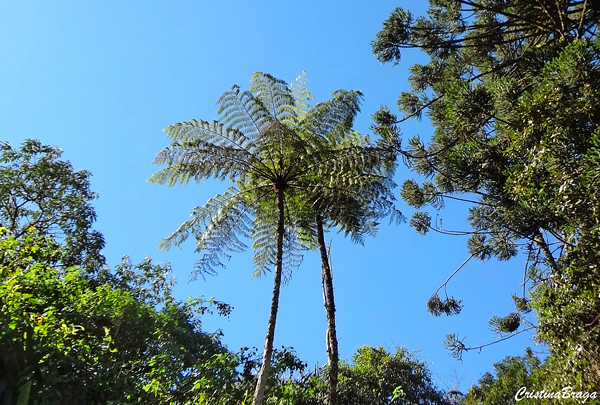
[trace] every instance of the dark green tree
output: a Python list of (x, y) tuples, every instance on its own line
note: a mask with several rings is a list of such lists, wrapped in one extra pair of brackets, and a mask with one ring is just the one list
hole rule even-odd
[[(419, 360), (415, 355), (400, 347), (393, 352), (380, 347), (363, 346), (358, 349), (350, 362), (340, 361), (338, 395), (337, 400), (340, 405), (401, 405), (450, 405), (456, 402), (452, 399), (453, 393), (447, 393), (437, 388), (434, 383), (427, 365)], [(276, 390), (270, 398), (274, 403), (292, 403), (296, 405), (323, 405), (329, 403), (329, 365), (309, 373), (304, 367), (294, 368), (288, 353), (284, 352), (289, 360), (279, 359), (279, 363), (301, 373), (291, 378), (280, 379)]]
[[(507, 261), (523, 251), (528, 256), (524, 278), (531, 291), (514, 299), (518, 310), (504, 318), (496, 318), (491, 322), (498, 332), (513, 333), (525, 323), (523, 314), (535, 307), (538, 316), (537, 337), (549, 344), (553, 356), (557, 356), (557, 378), (564, 385), (597, 386), (600, 381), (600, 298), (599, 249), (598, 141), (600, 118), (597, 26), (600, 14), (599, 3), (592, 1), (534, 1), (441, 0), (432, 2), (427, 17), (414, 18), (407, 10), (395, 9), (372, 45), (375, 54), (381, 62), (399, 62), (402, 48), (420, 48), (429, 54), (430, 62), (411, 66), (410, 91), (401, 94), (398, 104), (405, 117), (399, 119), (385, 108), (375, 116), (379, 132), (399, 133), (399, 122), (426, 113), (436, 131), (427, 143), (419, 137), (409, 138), (407, 146), (396, 144), (407, 163), (424, 181), (407, 180), (402, 187), (402, 198), (418, 210), (427, 205), (440, 210), (447, 198), (472, 202), (468, 217), (473, 229), (465, 232), (444, 229), (433, 221), (430, 212), (418, 211), (410, 222), (422, 234), (431, 230), (452, 234), (471, 234), (468, 245), (471, 256), (483, 260), (493, 257)], [(460, 302), (451, 297), (440, 298), (436, 293), (427, 305), (433, 314), (460, 312)], [(451, 335), (448, 342), (457, 355), (467, 347)]]
[(404, 348), (396, 348), (395, 352), (390, 352), (381, 347), (376, 348), (367, 346), (360, 347), (354, 356), (351, 364), (344, 363), (342, 367), (339, 388), (340, 404), (359, 404), (382, 405), (407, 404), (422, 405), (450, 405), (450, 401), (444, 393), (436, 388), (432, 380), (427, 366)]
[[(350, 132), (354, 117), (358, 111), (361, 92), (337, 90), (331, 100), (311, 108), (307, 103), (311, 96), (300, 81), (299, 88), (293, 89), (284, 82), (264, 73), (256, 73), (251, 80), (250, 91), (242, 91), (235, 85), (219, 99), (219, 122), (193, 121), (172, 125), (165, 130), (174, 143), (158, 154), (155, 163), (168, 166), (151, 177), (153, 183), (184, 184), (193, 179), (199, 183), (208, 178), (227, 180), (232, 184), (228, 192), (217, 196), (192, 211), (192, 219), (183, 224), (162, 243), (164, 247), (181, 244), (192, 234), (196, 240), (196, 250), (204, 254), (197, 264), (197, 273), (213, 273), (222, 265), (221, 259), (246, 248), (245, 239), (253, 240), (255, 275), (260, 275), (274, 266), (274, 286), (261, 370), (258, 376), (254, 401), (258, 404), (262, 402), (271, 359), (280, 290), (284, 268), (289, 271), (299, 264), (304, 246), (315, 246), (318, 232), (324, 225), (341, 227), (343, 231), (359, 238), (362, 234), (370, 232), (374, 225), (374, 215), (359, 204), (366, 201), (361, 190), (369, 189), (363, 184), (375, 178), (383, 185), (386, 180), (384, 159), (379, 148)], [(353, 192), (359, 192), (362, 199), (350, 198)], [(327, 315), (331, 319), (333, 299)], [(391, 206), (387, 205), (388, 213), (392, 213)], [(352, 203), (355, 210), (348, 210)]]
[(557, 386), (553, 381), (553, 377), (556, 357), (548, 357), (542, 362), (530, 349), (526, 349), (524, 356), (508, 356), (501, 361), (494, 364), (494, 373), (486, 372), (479, 380), (477, 384), (472, 386), (462, 399), (461, 405), (479, 405), (526, 404), (554, 404), (558, 402), (571, 405), (586, 403), (596, 403), (599, 393), (593, 390), (585, 391), (579, 391), (568, 386)]
[[(487, 372), (479, 379), (478, 384), (471, 387), (463, 399), (463, 405), (516, 404), (515, 395), (524, 387), (530, 391), (542, 389), (535, 374), (539, 372), (541, 361), (530, 352), (523, 357), (517, 357), (509, 356), (500, 362), (494, 364), (495, 376)], [(537, 399), (533, 400), (527, 398), (523, 398), (518, 403), (531, 404), (554, 403)]]
[(100, 252), (104, 245), (104, 240), (101, 233), (92, 229), (92, 225), (96, 218), (96, 214), (91, 202), (98, 196), (89, 189), (90, 172), (83, 170), (76, 171), (68, 161), (59, 160), (62, 152), (59, 148), (40, 144), (38, 140), (27, 139), (17, 151), (7, 142), (0, 142), (0, 225), (17, 238), (23, 236), (32, 225), (41, 233), (52, 236), (63, 245), (66, 254), (61, 258), (66, 266), (80, 264), (87, 269), (99, 269), (104, 263), (104, 258)]
[[(224, 402), (213, 401), (208, 403), (235, 403), (243, 397), (233, 389), (239, 379), (236, 369), (240, 362), (219, 342), (219, 335), (201, 332), (199, 315), (212, 309), (208, 302), (198, 299), (182, 303), (173, 299), (170, 282), (163, 275), (169, 272), (168, 266), (154, 265), (148, 259), (135, 267), (127, 260), (115, 268), (112, 278), (121, 288), (112, 283), (101, 284), (87, 276), (77, 267), (56, 266), (64, 252), (56, 242), (31, 228), (17, 239), (3, 227), (0, 231), (0, 404), (13, 405), (19, 392), (28, 391), (28, 404), (119, 404), (136, 403), (173, 404), (194, 403), (196, 397), (218, 395)], [(215, 302), (217, 311), (227, 314), (230, 309), (226, 304)]]

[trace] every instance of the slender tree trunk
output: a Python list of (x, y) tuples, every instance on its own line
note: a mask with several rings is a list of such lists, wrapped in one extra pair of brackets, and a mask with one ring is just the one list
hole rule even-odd
[(252, 405), (261, 405), (263, 401), (264, 393), (270, 369), (270, 365), (273, 351), (276, 321), (277, 316), (282, 275), (283, 261), (283, 243), (285, 228), (284, 195), (282, 190), (277, 189), (276, 195), (278, 208), (278, 225), (276, 239), (276, 254), (275, 271), (271, 307), (266, 336), (261, 368), (259, 372)]
[(321, 256), (322, 266), (322, 274), (324, 298), (324, 302), (327, 319), (327, 326), (326, 343), (328, 360), (330, 369), (329, 374), (330, 389), (329, 394), (329, 405), (337, 405), (338, 364), (339, 360), (338, 345), (335, 318), (335, 307), (332, 270), (330, 264), (329, 255), (325, 244), (324, 237), (323, 222), (321, 217), (317, 217), (317, 221), (318, 243)]

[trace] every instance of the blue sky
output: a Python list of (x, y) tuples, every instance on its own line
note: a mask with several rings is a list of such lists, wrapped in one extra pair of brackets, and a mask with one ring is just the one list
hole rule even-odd
[[(192, 242), (166, 252), (157, 250), (158, 242), (187, 219), (191, 209), (227, 187), (215, 182), (181, 187), (153, 186), (145, 180), (160, 168), (150, 165), (156, 153), (169, 143), (162, 129), (175, 122), (217, 118), (215, 100), (234, 83), (247, 88), (251, 74), (262, 70), (291, 83), (305, 69), (310, 80), (309, 87), (318, 102), (327, 99), (336, 88), (363, 90), (366, 99), (355, 128), (362, 133), (370, 133), (371, 115), (384, 103), (394, 109), (399, 92), (409, 89), (406, 79), (409, 66), (427, 59), (417, 51), (405, 51), (401, 66), (383, 66), (372, 56), (370, 44), (387, 16), (397, 6), (409, 7), (417, 15), (424, 11), (425, 2), (379, 1), (375, 2), (319, 1), (157, 1), (49, 2), (21, 0), (0, 2), (0, 138), (18, 146), (26, 137), (60, 146), (75, 168), (92, 171), (92, 189), (101, 195), (95, 204), (98, 215), (97, 228), (104, 233), (107, 244), (104, 253), (112, 267), (126, 254), (136, 263), (149, 254), (156, 262), (171, 262), (179, 283), (176, 294), (182, 299), (196, 295), (213, 296), (236, 307), (230, 318), (205, 317), (205, 330), (221, 329), (230, 349), (253, 345), (263, 349), (273, 278), (252, 279), (251, 252), (235, 256), (218, 276), (187, 283), (197, 257)], [(528, 345), (538, 350), (528, 334), (465, 356), (462, 363), (450, 358), (443, 346), (444, 335), (455, 332), (471, 346), (495, 340), (486, 323), (493, 314), (505, 315), (514, 310), (510, 294), (520, 293), (524, 261), (470, 263), (450, 282), (449, 293), (464, 299), (465, 308), (459, 316), (436, 318), (426, 312), (426, 301), (448, 275), (468, 257), (464, 238), (439, 235), (420, 236), (406, 224), (395, 226), (383, 224), (376, 239), (367, 239), (364, 248), (330, 232), (341, 358), (348, 360), (360, 345), (405, 346), (429, 363), (436, 382), (443, 388), (459, 387), (463, 392), (505, 355), (520, 355)], [(300, 357), (311, 365), (326, 363), (324, 340), (326, 324), (321, 292), (320, 266), (317, 253), (307, 252), (305, 261), (282, 291), (275, 346), (293, 346)], [(465, 206), (452, 204), (438, 214), (447, 229), (466, 229)], [(426, 121), (405, 123), (402, 128), (405, 138), (417, 133), (426, 138), (433, 131)], [(398, 184), (413, 175), (401, 165), (396, 178)], [(399, 200), (397, 205), (408, 217), (413, 212)]]

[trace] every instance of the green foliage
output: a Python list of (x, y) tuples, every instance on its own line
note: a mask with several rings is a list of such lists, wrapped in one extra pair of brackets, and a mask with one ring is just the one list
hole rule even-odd
[[(538, 314), (537, 337), (550, 346), (556, 379), (566, 385), (592, 387), (600, 384), (600, 294), (599, 279), (600, 218), (599, 171), (600, 99), (599, 42), (596, 32), (600, 9), (595, 1), (492, 1), (432, 0), (427, 17), (414, 18), (407, 10), (395, 9), (373, 43), (373, 52), (381, 62), (399, 62), (402, 48), (416, 47), (424, 50), (430, 57), (428, 64), (411, 66), (411, 91), (401, 94), (398, 104), (405, 117), (395, 121), (387, 109), (376, 115), (378, 131), (399, 133), (398, 125), (402, 120), (427, 114), (436, 131), (427, 143), (415, 136), (405, 145), (396, 145), (409, 167), (426, 179), (421, 184), (415, 180), (404, 182), (401, 195), (406, 202), (419, 210), (410, 222), (422, 235), (431, 230), (451, 234), (472, 234), (467, 244), (471, 255), (481, 260), (514, 258), (521, 252), (527, 255), (524, 280), (531, 293), (515, 303), (518, 311), (507, 316), (493, 318), (489, 324), (499, 334), (514, 331), (526, 323), (523, 314), (534, 308)], [(423, 208), (441, 209), (448, 198), (472, 203), (468, 218), (472, 231), (451, 231), (441, 228)], [(453, 339), (454, 348), (466, 348)]]
[[(380, 347), (363, 346), (356, 351), (351, 362), (341, 362), (337, 401), (341, 405), (376, 405), (381, 404), (448, 405), (452, 403), (447, 394), (437, 388), (434, 384), (427, 366), (414, 355), (402, 348), (397, 348), (394, 353)], [(329, 382), (329, 365), (309, 374), (304, 367), (293, 368), (298, 359), (288, 362), (279, 362), (291, 371), (296, 370), (300, 371), (299, 376), (280, 377), (275, 380), (266, 403), (275, 404), (320, 405), (328, 404)], [(291, 355), (283, 351), (284, 356)]]
[(427, 304), (427, 308), (430, 313), (436, 316), (440, 316), (441, 314), (450, 315), (455, 315), (459, 313), (463, 309), (462, 300), (458, 300), (453, 297), (448, 297), (442, 301), (437, 293), (428, 300)]
[(526, 404), (545, 404), (556, 403), (549, 400), (522, 398), (518, 403), (515, 399), (515, 395), (524, 387), (531, 391), (540, 391), (546, 388), (540, 384), (541, 369), (540, 368), (541, 362), (529, 349), (524, 357), (516, 357), (508, 356), (502, 361), (494, 364), (495, 376), (488, 372), (481, 377), (477, 385), (472, 386), (463, 399), (463, 405), (484, 405), (511, 404), (515, 403)]
[(81, 264), (86, 270), (99, 269), (104, 262), (104, 258), (100, 252), (104, 245), (104, 239), (98, 231), (92, 230), (92, 225), (96, 218), (95, 212), (90, 203), (98, 196), (89, 190), (90, 173), (83, 170), (75, 171), (69, 162), (60, 160), (62, 151), (56, 147), (43, 145), (37, 140), (27, 139), (17, 151), (7, 142), (0, 142), (0, 225), (8, 230), (17, 238), (24, 236), (32, 225), (41, 233), (51, 235), (63, 245), (65, 253), (62, 257), (63, 264), (67, 266)]
[[(205, 301), (199, 299), (181, 303), (174, 300), (171, 292), (172, 282), (165, 274), (169, 268), (152, 264), (148, 259), (135, 266), (126, 258), (102, 283), (87, 277), (76, 267), (53, 266), (63, 253), (59, 244), (31, 229), (18, 240), (3, 229), (0, 239), (0, 383), (0, 403), (10, 405), (19, 392), (19, 403), (38, 404), (84, 403), (89, 404), (203, 404), (226, 405), (251, 403), (257, 370), (262, 366), (256, 351), (244, 348), (238, 353), (231, 353), (219, 343), (219, 336), (201, 332), (198, 315), (211, 310)], [(425, 365), (404, 349), (392, 353), (380, 348), (363, 347), (356, 353), (352, 364), (341, 364), (339, 401), (341, 405), (362, 403), (449, 404), (442, 392), (436, 389)], [(327, 368), (311, 373), (291, 349), (274, 350), (264, 400), (270, 404), (325, 404), (329, 389)], [(231, 308), (225, 304), (211, 300), (218, 312), (228, 314)]]
[(514, 312), (504, 317), (493, 316), (489, 323), (490, 329), (495, 332), (501, 335), (503, 333), (510, 333), (514, 332), (519, 328), (521, 321), (521, 317), (519, 313)]
[(353, 357), (352, 364), (342, 364), (340, 375), (339, 390), (340, 404), (369, 404), (373, 405), (384, 404), (435, 404), (439, 405), (450, 404), (444, 393), (435, 388), (430, 373), (425, 364), (421, 362), (404, 348), (396, 348), (394, 354), (380, 347), (377, 348), (362, 346)]
[(529, 404), (550, 404), (561, 403), (571, 405), (586, 403), (597, 403), (598, 393), (594, 388), (584, 388), (572, 386), (555, 380), (557, 363), (557, 358), (552, 356), (548, 357), (543, 361), (536, 357), (530, 349), (526, 349), (525, 356), (509, 356), (494, 365), (494, 375), (488, 372), (483, 375), (476, 385), (472, 386), (462, 399), (461, 405)]
[[(127, 260), (113, 273), (111, 282), (102, 283), (87, 277), (76, 267), (55, 266), (64, 253), (58, 244), (31, 228), (18, 239), (4, 228), (0, 237), (0, 386), (0, 403), (10, 404), (17, 392), (29, 389), (29, 404), (62, 404), (82, 401), (88, 404), (133, 403), (185, 403), (208, 390), (206, 385), (196, 386), (197, 380), (210, 381), (212, 388), (223, 390), (224, 397), (237, 377), (234, 367), (222, 362), (231, 355), (220, 343), (217, 336), (202, 332), (197, 314), (207, 311), (207, 305), (201, 299), (179, 304), (172, 298), (169, 284), (163, 284), (164, 278), (153, 279), (152, 274), (163, 268), (144, 261), (134, 271)], [(217, 310), (228, 312), (230, 307), (217, 302)], [(151, 292), (145, 287), (149, 284), (156, 288)]]

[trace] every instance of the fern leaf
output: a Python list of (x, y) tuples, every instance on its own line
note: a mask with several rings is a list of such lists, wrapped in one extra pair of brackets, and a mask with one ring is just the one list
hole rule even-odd
[(191, 219), (185, 222), (175, 231), (161, 242), (161, 247), (167, 249), (173, 246), (178, 246), (185, 242), (190, 236), (194, 236), (196, 240), (196, 251), (205, 252), (202, 258), (195, 264), (198, 274), (214, 274), (217, 267), (225, 267), (221, 259), (229, 259), (232, 253), (241, 252), (247, 248), (244, 240), (250, 236), (252, 219), (254, 215), (253, 209), (244, 194), (231, 186), (228, 191), (209, 199), (205, 205), (194, 208), (190, 214)]
[(319, 103), (311, 109), (302, 122), (302, 128), (314, 136), (319, 136), (325, 138), (334, 146), (338, 144), (340, 139), (343, 139), (346, 134), (351, 131), (354, 120), (360, 109), (360, 103), (362, 99), (362, 93), (359, 91), (350, 91), (338, 90), (332, 95), (335, 96), (331, 100)]
[[(298, 121), (302, 121), (307, 115), (311, 108), (310, 104), (308, 102), (314, 100), (314, 95), (311, 94), (307, 87), (308, 79), (305, 71), (303, 71), (301, 75), (296, 78), (296, 81), (290, 84), (290, 88), (294, 99), (295, 111), (295, 115)], [(294, 122), (295, 125), (299, 122)]]
[(295, 122), (295, 110), (294, 99), (289, 86), (285, 81), (278, 79), (267, 73), (257, 72), (251, 77), (250, 90), (274, 119), (285, 124)]
[(219, 106), (218, 112), (220, 115), (219, 121), (228, 127), (238, 131), (245, 135), (249, 139), (254, 140), (273, 120), (268, 111), (254, 96), (250, 91), (241, 91), (238, 85), (234, 85), (231, 90), (224, 93), (217, 102)]

